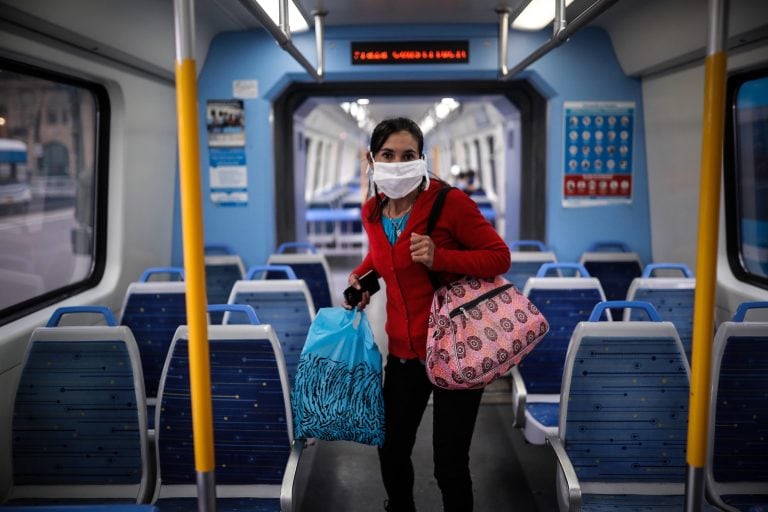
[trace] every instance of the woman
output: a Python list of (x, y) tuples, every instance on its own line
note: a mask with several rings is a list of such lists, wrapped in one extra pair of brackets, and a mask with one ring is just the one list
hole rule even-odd
[[(389, 512), (409, 512), (415, 510), (413, 492), (414, 474), (411, 456), (418, 427), (429, 398), (433, 393), (433, 430), (434, 474), (442, 493), (444, 512), (469, 512), (473, 506), (472, 484), (469, 469), (469, 449), (483, 390), (449, 391), (433, 387), (427, 378), (425, 366), (428, 315), (434, 291), (429, 272), (435, 272), (443, 284), (461, 276), (492, 277), (506, 272), (510, 264), (510, 251), (505, 243), (480, 213), (473, 200), (459, 190), (451, 190), (431, 236), (424, 235), (430, 211), (438, 191), (445, 183), (429, 178), (423, 152), (423, 134), (411, 119), (396, 118), (382, 121), (372, 132), (368, 162), (373, 171), (374, 196), (364, 204), (362, 216), (371, 248), (363, 261), (349, 276), (350, 285), (360, 290), (359, 277), (372, 270), (386, 282), (388, 352), (383, 389), (385, 408), (385, 442), (379, 453), (383, 482), (388, 495), (385, 507)], [(369, 294), (365, 292), (357, 308), (362, 309), (369, 303)]]

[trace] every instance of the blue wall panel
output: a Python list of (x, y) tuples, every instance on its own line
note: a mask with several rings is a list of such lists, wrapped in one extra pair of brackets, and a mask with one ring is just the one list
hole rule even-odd
[[(528, 77), (548, 99), (546, 241), (555, 251), (560, 261), (573, 261), (595, 240), (620, 240), (626, 242), (647, 264), (651, 256), (647, 179), (641, 89), (639, 81), (625, 76), (616, 60), (608, 35), (599, 28), (586, 28), (528, 68), (522, 76)], [(262, 31), (223, 33), (213, 41), (199, 78), (202, 178), (206, 243), (228, 243), (243, 257), (246, 265), (262, 264), (275, 247), (275, 212), (283, 201), (274, 196), (273, 141), (270, 119), (271, 103), (292, 81), (312, 81), (299, 65)], [(326, 82), (342, 81), (487, 80), (497, 79), (497, 25), (489, 24), (445, 27), (416, 25), (393, 28), (371, 27), (326, 27)], [(563, 105), (564, 101), (634, 101), (636, 105), (633, 174), (633, 203), (583, 208), (562, 207), (563, 149)], [(204, 118), (206, 101), (233, 98), (232, 81), (241, 79), (258, 80), (259, 99), (245, 99), (246, 147), (249, 201), (245, 207), (215, 207), (209, 200), (208, 152)], [(415, 40), (466, 39), (470, 41), (470, 62), (466, 64), (351, 66), (350, 42), (365, 40)], [(513, 66), (548, 39), (549, 29), (534, 33), (511, 32), (509, 65)], [(294, 42), (311, 62), (315, 61), (314, 33), (293, 35)], [(182, 258), (180, 227), (174, 235), (173, 264), (180, 264)], [(178, 196), (176, 200), (176, 226), (180, 226)]]

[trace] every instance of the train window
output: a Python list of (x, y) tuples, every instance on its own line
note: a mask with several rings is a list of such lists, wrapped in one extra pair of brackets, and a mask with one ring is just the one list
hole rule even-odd
[(726, 118), (726, 132), (724, 157), (727, 225), (726, 232), (729, 262), (733, 272), (738, 278), (764, 288), (768, 288), (768, 203), (765, 199), (768, 195), (768, 68), (738, 73), (729, 77), (727, 89), (729, 114)]
[(0, 325), (94, 285), (100, 279), (104, 264), (105, 203), (106, 179), (107, 133), (110, 106), (103, 86), (8, 60), (0, 59), (0, 190)]

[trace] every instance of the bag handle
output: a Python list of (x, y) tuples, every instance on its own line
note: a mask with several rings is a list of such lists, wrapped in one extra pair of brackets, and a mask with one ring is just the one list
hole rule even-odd
[(590, 322), (599, 322), (603, 314), (607, 309), (614, 308), (628, 308), (643, 309), (647, 314), (650, 320), (654, 322), (660, 322), (662, 321), (657, 311), (650, 302), (639, 301), (604, 301), (596, 304), (588, 320)]
[[(448, 186), (443, 186), (438, 192), (429, 214), (425, 234), (431, 237), (431, 233), (439, 217), (445, 202), (448, 193), (456, 187)], [(434, 289), (437, 290), (442, 286), (439, 280), (437, 273), (430, 270), (428, 271), (430, 279)]]
[(444, 186), (438, 192), (429, 215), (425, 235), (430, 236), (444, 205), (448, 192), (456, 187)]
[(84, 313), (93, 313), (103, 315), (107, 326), (113, 327), (118, 325), (112, 312), (106, 306), (70, 306), (66, 307), (60, 307), (56, 309), (50, 318), (46, 326), (47, 327), (56, 327), (65, 314)]

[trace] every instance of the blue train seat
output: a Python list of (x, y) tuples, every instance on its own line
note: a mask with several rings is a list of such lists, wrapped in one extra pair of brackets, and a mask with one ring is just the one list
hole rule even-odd
[(151, 505), (145, 504), (113, 504), (93, 505), (90, 504), (86, 505), (78, 505), (74, 507), (70, 505), (38, 505), (31, 507), (23, 505), (17, 506), (2, 506), (3, 512), (158, 512), (157, 508)]
[[(517, 240), (509, 243), (511, 259), (510, 270), (503, 276), (520, 290), (524, 290), (528, 278), (536, 276), (537, 272), (543, 263), (554, 263), (558, 260), (553, 252), (548, 250), (542, 242), (535, 240)], [(525, 247), (531, 247), (537, 249), (536, 251), (528, 251), (520, 250)]]
[(768, 302), (749, 302), (741, 305), (731, 321), (724, 322), (718, 327), (714, 342), (712, 357), (712, 392), (710, 404), (708, 461), (706, 465), (707, 491), (711, 501), (724, 510), (737, 511), (768, 510), (768, 323), (744, 320), (748, 310), (768, 308)]
[[(221, 304), (226, 303), (234, 283), (245, 276), (245, 266), (242, 259), (229, 245), (205, 245), (205, 251), (206, 291), (208, 304)], [(210, 316), (211, 323), (220, 324), (224, 315), (220, 312), (212, 312)]]
[[(208, 331), (211, 372), (217, 511), (253, 510), (262, 512), (297, 511), (301, 491), (294, 483), (304, 444), (303, 440), (294, 440), (287, 369), (275, 331), (268, 325), (254, 325), (258, 320), (251, 307), (228, 305), (228, 309), (249, 310), (247, 324), (210, 325)], [(152, 503), (162, 512), (196, 510), (196, 476), (192, 438), (188, 353), (189, 335), (187, 326), (180, 326), (175, 334), (163, 372), (158, 395), (156, 450), (158, 472)]]
[(130, 283), (127, 289), (120, 314), (120, 324), (130, 328), (138, 344), (144, 377), (144, 386), (147, 398), (149, 425), (151, 431), (154, 427), (154, 415), (153, 411), (160, 376), (171, 341), (178, 326), (187, 324), (186, 309), (186, 284), (182, 281), (151, 281), (152, 276), (163, 274), (183, 278), (183, 269), (176, 267), (152, 267), (144, 271), (137, 282)]
[[(532, 444), (544, 444), (547, 434), (556, 433), (563, 365), (571, 335), (578, 322), (586, 320), (596, 304), (606, 299), (598, 279), (590, 276), (582, 265), (573, 263), (549, 263), (542, 265), (536, 277), (529, 278), (523, 292), (541, 311), (550, 324), (550, 330), (539, 345), (517, 366), (512, 369), (512, 394), (515, 426), (522, 427), (525, 439)], [(581, 277), (546, 277), (550, 271), (577, 270)]]
[[(149, 451), (143, 381), (138, 349), (130, 329), (117, 324), (110, 310), (103, 306), (57, 308), (46, 326), (33, 330), (25, 355), (15, 397), (12, 425), (12, 485), (5, 504), (12, 505), (64, 504), (81, 506), (108, 503), (141, 503), (148, 498)], [(104, 317), (107, 325), (59, 325), (63, 316), (80, 313), (98, 314)]]
[[(246, 279), (238, 281), (234, 285), (228, 301), (229, 304), (244, 304), (252, 306), (262, 323), (271, 325), (280, 341), (288, 370), (289, 380), (292, 383), (308, 331), (316, 311), (310, 291), (305, 281), (297, 278), (290, 267), (275, 265), (268, 266), (253, 266), (247, 271)], [(253, 279), (259, 272), (281, 271), (286, 272), (288, 279), (274, 280)], [(225, 314), (224, 323), (239, 323), (243, 321), (237, 318), (231, 319), (229, 314)]]
[[(669, 263), (648, 264), (643, 271), (642, 275), (631, 282), (626, 299), (630, 301), (642, 301), (651, 303), (659, 314), (662, 319), (670, 321), (675, 325), (689, 361), (691, 356), (695, 288), (696, 280), (689, 268), (685, 264)], [(654, 271), (669, 270), (679, 271), (683, 275), (674, 277), (654, 277)], [(637, 310), (631, 308), (624, 311), (624, 320), (637, 320), (640, 314)]]
[(314, 245), (322, 250), (325, 254), (348, 255), (360, 254), (365, 238), (361, 223), (361, 210), (359, 206), (342, 208), (312, 207), (307, 209), (305, 218), (307, 222), (307, 238)]
[[(641, 276), (643, 268), (638, 254), (634, 252), (623, 242), (607, 241), (593, 243), (580, 257), (580, 261), (591, 275), (598, 278), (609, 301), (626, 299), (629, 287), (633, 279)], [(619, 316), (621, 312), (615, 312), (614, 316)]]
[[(671, 322), (662, 321), (649, 303), (618, 301), (598, 304), (587, 322), (579, 323), (573, 334), (564, 369), (558, 434), (548, 438), (558, 460), (557, 488), (560, 510), (579, 510), (586, 512), (613, 510), (647, 510), (676, 512), (684, 509), (687, 464), (685, 459), (689, 393), (689, 366), (676, 330)], [(625, 322), (598, 322), (599, 317), (610, 308), (643, 308), (650, 317), (649, 321)]]
[[(310, 290), (316, 310), (325, 307), (333, 307), (332, 281), (330, 267), (325, 256), (318, 253), (316, 248), (312, 244), (299, 242), (288, 242), (280, 245), (275, 253), (268, 256), (267, 265), (286, 265), (290, 266), (298, 278), (305, 281)], [(264, 279), (273, 279), (277, 276), (282, 277), (278, 272), (267, 272)], [(292, 248), (309, 251), (306, 253), (287, 253), (286, 251)]]
[(495, 205), (495, 200), (490, 198), (484, 191), (479, 193), (473, 193), (471, 197), (477, 205), (480, 212), (483, 216), (491, 225), (496, 226), (497, 215)]

